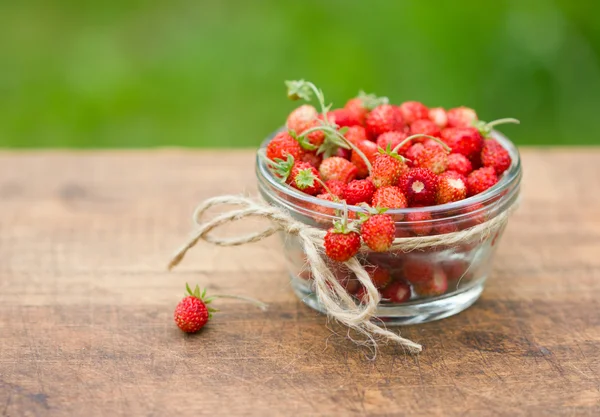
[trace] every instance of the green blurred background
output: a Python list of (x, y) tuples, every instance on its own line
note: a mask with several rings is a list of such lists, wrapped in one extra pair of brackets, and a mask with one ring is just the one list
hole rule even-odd
[(317, 83), (333, 103), (341, 105), (360, 89), (390, 97), (391, 101), (418, 100), (432, 106), (472, 106), (484, 120), (511, 116), (521, 119), (522, 124), (501, 129), (520, 144), (600, 144), (597, 126), (600, 99), (600, 2), (594, 1), (348, 1), (147, 1), (34, 1), (26, 0), (14, 2), (0, 1), (0, 147), (131, 147), (169, 145), (217, 147), (256, 146), (267, 134), (282, 125), (288, 112), (297, 104), (286, 100), (283, 79), (305, 78)]

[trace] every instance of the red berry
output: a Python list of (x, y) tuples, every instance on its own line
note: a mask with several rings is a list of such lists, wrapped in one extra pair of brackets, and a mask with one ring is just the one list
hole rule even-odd
[(484, 141), (484, 145), (481, 154), (481, 161), (484, 167), (493, 167), (497, 175), (501, 175), (506, 169), (508, 169), (511, 163), (511, 159), (507, 150), (494, 139), (488, 139)]
[(343, 197), (346, 201), (348, 205), (356, 205), (360, 203), (365, 203), (370, 204), (375, 191), (375, 187), (372, 182), (368, 179), (364, 179), (360, 180), (354, 180), (348, 183), (345, 188), (343, 192)]
[(308, 104), (304, 104), (293, 110), (289, 115), (287, 119), (286, 124), (288, 130), (292, 130), (298, 135), (313, 126), (314, 121), (316, 121), (318, 116), (318, 112), (313, 106)]
[(421, 143), (415, 143), (414, 145), (410, 146), (410, 148), (406, 151), (405, 156), (410, 162), (410, 166), (412, 166), (414, 161), (416, 160), (420, 152), (425, 149), (425, 146)]
[(445, 177), (453, 179), (461, 180), (465, 185), (466, 187), (467, 181), (467, 176), (464, 175), (455, 171), (449, 170), (448, 170), (443, 173), (439, 175), (439, 178)]
[(331, 227), (327, 232), (324, 238), (324, 244), (326, 255), (334, 261), (343, 262), (347, 261), (358, 253), (361, 244), (360, 235), (356, 232), (351, 231), (346, 233), (342, 233)]
[(364, 127), (360, 126), (351, 126), (344, 135), (345, 139), (354, 144), (356, 144), (361, 141), (363, 140), (367, 140), (368, 139), (367, 135), (366, 130)]
[(449, 281), (455, 281), (464, 278), (470, 266), (469, 261), (463, 259), (457, 258), (459, 259), (450, 259), (442, 261), (442, 267)]
[(358, 97), (351, 99), (345, 104), (344, 108), (351, 114), (353, 118), (359, 121), (359, 124), (364, 124), (365, 119), (368, 113), (369, 113), (369, 109), (363, 106), (363, 102), (361, 98)]
[(349, 126), (360, 125), (361, 123), (360, 115), (358, 115), (344, 108), (339, 109), (335, 109), (328, 113), (329, 120), (334, 122), (337, 126), (342, 127)]
[(424, 236), (428, 235), (432, 232), (433, 226), (432, 217), (430, 213), (426, 211), (420, 211), (416, 212), (406, 213), (405, 220), (413, 234), (420, 236)]
[(371, 177), (374, 185), (378, 188), (391, 185), (395, 185), (402, 174), (406, 172), (408, 168), (404, 162), (400, 157), (395, 156), (385, 153), (378, 155), (373, 163)]
[(326, 181), (331, 179), (335, 179), (347, 183), (354, 179), (357, 174), (357, 167), (349, 161), (343, 158), (334, 156), (323, 160), (319, 168), (319, 172), (323, 180)]
[(467, 157), (461, 154), (457, 153), (453, 153), (448, 156), (448, 162), (447, 171), (455, 171), (465, 176), (467, 176), (473, 170), (473, 166)]
[(433, 274), (429, 280), (415, 284), (414, 288), (416, 293), (421, 296), (426, 297), (438, 296), (443, 294), (447, 291), (448, 287), (448, 281), (445, 273), (443, 269), (436, 265), (433, 269)]
[[(391, 132), (386, 132), (380, 135), (379, 136), (376, 141), (378, 147), (384, 149), (384, 150), (389, 148), (394, 149), (403, 141), (409, 136), (403, 132), (393, 131), (389, 131)], [(400, 148), (396, 151), (401, 155), (405, 153), (411, 145), (412, 140), (406, 143)]]
[(301, 160), (304, 154), (304, 151), (297, 140), (296, 140), (286, 132), (278, 132), (269, 143), (266, 148), (266, 155), (268, 159), (273, 160), (277, 159), (286, 160), (288, 155), (290, 155), (296, 160)]
[[(379, 154), (377, 144), (371, 141), (367, 140), (362, 140), (355, 144), (358, 149), (360, 149), (369, 161), (371, 165)], [(362, 158), (356, 151), (352, 151), (350, 161), (358, 168), (357, 177), (364, 178), (369, 175), (369, 170), (365, 162)]]
[(351, 158), (352, 151), (348, 149), (340, 147), (336, 150), (334, 157), (335, 156), (337, 156), (347, 160), (350, 160)]
[(209, 320), (214, 310), (207, 307), (211, 300), (204, 298), (205, 292), (201, 293), (197, 285), (193, 293), (187, 284), (186, 288), (189, 295), (181, 300), (176, 307), (174, 314), (174, 319), (178, 327), (183, 331), (187, 333), (194, 333), (200, 330)]
[(447, 115), (447, 123), (448, 127), (469, 127), (473, 126), (473, 122), (477, 121), (478, 119), (476, 112), (473, 109), (462, 106), (462, 107), (455, 108), (448, 110)]
[(395, 106), (387, 104), (383, 104), (374, 108), (367, 116), (365, 122), (367, 132), (370, 138), (374, 140), (381, 134), (390, 131), (404, 131), (406, 126), (402, 118), (399, 108)]
[(438, 222), (434, 227), (434, 234), (447, 234), (456, 232), (459, 230), (457, 225), (456, 222), (448, 221), (441, 221), (443, 222)]
[(310, 164), (306, 162), (296, 161), (293, 166), (287, 181), (290, 186), (310, 195), (317, 195), (321, 190), (321, 185), (318, 181), (319, 177), (318, 171)]
[(408, 101), (403, 103), (399, 106), (400, 112), (404, 121), (409, 124), (410, 124), (420, 119), (427, 119), (429, 115), (429, 110), (426, 106), (419, 102), (413, 101)]
[(419, 134), (423, 134), (436, 137), (440, 137), (441, 131), (440, 127), (433, 122), (427, 119), (421, 119), (413, 122), (410, 126), (410, 134), (412, 135)]
[(325, 184), (330, 191), (336, 196), (340, 198), (343, 198), (343, 193), (346, 186), (347, 185), (343, 182), (339, 180), (329, 180), (325, 182)]
[(472, 160), (477, 157), (478, 157), (483, 147), (484, 140), (480, 132), (475, 128), (447, 128), (442, 130), (441, 137), (444, 142), (451, 148), (451, 152), (461, 154)]
[(422, 205), (426, 206), (434, 204), (438, 185), (438, 178), (430, 169), (424, 168), (411, 168), (401, 176), (398, 182), (398, 185), (407, 198), (411, 205)]
[(395, 237), (395, 224), (391, 216), (384, 214), (378, 214), (370, 216), (361, 226), (361, 236), (365, 244), (371, 249), (376, 252), (386, 252), (391, 246)]
[(480, 193), (488, 189), (494, 185), (498, 182), (498, 178), (493, 167), (484, 167), (476, 170), (470, 173), (467, 178), (467, 191), (468, 196), (472, 196)]
[(445, 128), (447, 126), (448, 122), (448, 118), (445, 109), (440, 107), (436, 107), (438, 108), (431, 108), (429, 111), (429, 119), (435, 123), (435, 124), (441, 128)]
[(399, 187), (393, 186), (385, 186), (376, 190), (373, 195), (372, 202), (372, 206), (375, 207), (393, 209), (406, 208), (408, 205), (407, 199), (402, 192)]
[(381, 266), (377, 265), (369, 265), (364, 267), (366, 271), (369, 275), (373, 284), (376, 288), (380, 289), (384, 288), (391, 282), (392, 278), (391, 274), (389, 270)]
[(443, 148), (433, 147), (425, 147), (422, 151), (418, 153), (416, 157), (413, 161), (413, 167), (420, 168), (426, 168), (430, 169), (433, 173), (438, 174), (442, 173), (447, 169), (448, 161), (447, 152)]
[(443, 204), (458, 201), (466, 198), (467, 192), (467, 187), (463, 179), (459, 178), (452, 174), (450, 175), (441, 174), (439, 178), (439, 183), (436, 198), (436, 204)]
[(301, 160), (310, 164), (316, 168), (318, 169), (322, 160), (322, 156), (317, 154), (315, 150), (310, 152), (305, 152)]
[(382, 292), (382, 298), (389, 302), (396, 303), (401, 303), (405, 302), (409, 300), (411, 296), (411, 290), (409, 285), (404, 282), (400, 281), (396, 281), (387, 286)]
[(405, 260), (403, 267), (403, 274), (405, 279), (411, 283), (416, 284), (425, 283), (429, 281), (433, 278), (434, 274), (434, 266), (430, 263), (419, 257), (410, 257)]
[(361, 286), (355, 294), (354, 296), (362, 303), (365, 304), (368, 302), (369, 298), (368, 294), (365, 287), (363, 286)]
[(467, 207), (463, 209), (463, 212), (469, 214), (468, 218), (465, 221), (465, 227), (472, 227), (482, 223), (486, 221), (486, 210), (484, 205), (480, 203), (476, 203)]

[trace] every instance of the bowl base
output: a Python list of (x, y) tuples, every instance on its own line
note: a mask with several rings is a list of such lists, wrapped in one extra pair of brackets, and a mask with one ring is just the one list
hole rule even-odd
[[(480, 296), (483, 290), (484, 280), (479, 280), (476, 284), (443, 296), (430, 299), (424, 299), (411, 301), (403, 304), (387, 305), (383, 304), (378, 307), (375, 321), (383, 321), (387, 326), (402, 325), (409, 325), (428, 322), (448, 317), (457, 314), (472, 305)], [(292, 286), (298, 298), (310, 307), (322, 313), (326, 312), (318, 300), (315, 293), (306, 289), (306, 285), (297, 278), (292, 278)]]

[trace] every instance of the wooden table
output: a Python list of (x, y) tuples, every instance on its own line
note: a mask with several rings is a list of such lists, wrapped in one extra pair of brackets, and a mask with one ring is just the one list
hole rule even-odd
[[(511, 220), (497, 255), (494, 272), (481, 299), (467, 311), (446, 320), (404, 328), (402, 334), (426, 346), (421, 356), (408, 356), (395, 346), (383, 347), (374, 363), (341, 336), (332, 336), (324, 318), (295, 299), (286, 278), (277, 238), (237, 248), (216, 248), (203, 243), (191, 252), (180, 268), (169, 274), (164, 267), (169, 256), (191, 232), (191, 211), (203, 198), (224, 193), (255, 192), (252, 151), (2, 152), (0, 163), (0, 416), (125, 416), (410, 415), (511, 416), (600, 415), (600, 149), (523, 149), (525, 171), (522, 206)], [(207, 286), (212, 291), (243, 294), (260, 298), (272, 306), (267, 313), (234, 301), (221, 300), (221, 311), (201, 334), (187, 337), (177, 329), (171, 318), (186, 281)]]

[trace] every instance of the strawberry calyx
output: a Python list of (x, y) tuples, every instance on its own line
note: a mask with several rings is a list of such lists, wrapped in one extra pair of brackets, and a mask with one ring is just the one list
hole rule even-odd
[(365, 203), (362, 203), (358, 205), (364, 209), (365, 209), (366, 213), (362, 212), (357, 213), (358, 223), (361, 224), (365, 222), (370, 218), (375, 215), (383, 214), (389, 210), (385, 207), (372, 207)]
[(295, 162), (295, 160), (293, 156), (289, 154), (287, 155), (287, 159), (283, 160), (279, 158), (272, 160), (266, 157), (267, 156), (260, 152), (259, 151), (258, 156), (264, 159), (269, 169), (274, 175), (279, 182), (284, 183), (286, 182), (290, 175)]
[(299, 135), (292, 129), (288, 129), (288, 134), (299, 143), (302, 148), (309, 151), (313, 151), (313, 150), (317, 149), (317, 146), (313, 145), (308, 139), (306, 135)]
[(207, 290), (205, 289), (201, 290), (197, 284), (193, 292), (188, 283), (186, 283), (186, 292), (185, 296), (191, 296), (200, 300), (205, 304), (209, 315), (209, 319), (213, 318), (212, 317), (212, 313), (220, 311), (208, 306), (214, 299), (214, 297), (207, 297), (206, 294)]
[(484, 138), (489, 138), (494, 127), (499, 125), (506, 124), (520, 124), (520, 120), (513, 118), (503, 118), (488, 122), (477, 120), (473, 121), (473, 125), (480, 133)]
[(315, 182), (317, 178), (314, 174), (313, 170), (309, 168), (305, 168), (298, 171), (294, 178), (294, 180), (298, 189), (302, 190), (313, 187)]

